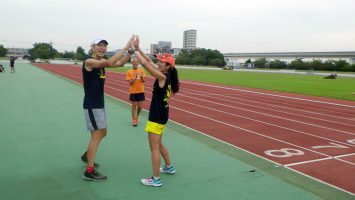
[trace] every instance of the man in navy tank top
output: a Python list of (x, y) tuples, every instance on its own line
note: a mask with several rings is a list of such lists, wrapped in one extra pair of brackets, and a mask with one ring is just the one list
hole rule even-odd
[(108, 59), (103, 59), (107, 51), (108, 42), (105, 40), (100, 38), (94, 40), (91, 44), (92, 56), (85, 59), (83, 63), (82, 70), (84, 91), (85, 93), (83, 104), (84, 113), (87, 129), (92, 134), (86, 152), (81, 156), (81, 160), (87, 164), (83, 177), (85, 180), (94, 181), (102, 181), (108, 178), (94, 169), (100, 166), (95, 161), (96, 153), (102, 139), (106, 136), (107, 132), (106, 117), (104, 101), (104, 87), (106, 75), (105, 72), (105, 68), (112, 67), (122, 67), (129, 59), (132, 53), (129, 47), (134, 38), (133, 36), (124, 47), (114, 55)]

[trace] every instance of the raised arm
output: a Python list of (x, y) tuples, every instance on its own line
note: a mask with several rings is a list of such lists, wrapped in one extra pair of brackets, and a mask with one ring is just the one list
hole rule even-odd
[(140, 44), (139, 36), (136, 36), (136, 38), (134, 42), (135, 46), (136, 45), (135, 49), (139, 51), (139, 52), (145, 60), (151, 64), (153, 66), (155, 65), (151, 58), (147, 55), (146, 55), (142, 49), (141, 49), (139, 44)]
[(128, 61), (131, 56), (131, 54), (127, 52), (126, 55), (119, 60), (115, 63), (112, 65), (109, 66), (114, 68), (118, 67), (123, 67), (126, 62)]
[[(135, 54), (137, 58), (140, 63), (151, 75), (159, 80), (166, 80), (166, 76), (161, 72), (158, 70), (158, 66), (154, 63), (151, 60), (148, 56), (143, 53), (143, 55), (140, 53), (142, 52), (137, 49), (139, 49), (139, 39), (137, 36), (137, 39), (133, 40), (131, 44), (131, 48), (134, 49), (135, 49), (139, 51), (135, 51)], [(148, 57), (149, 59), (146, 58)]]
[[(86, 67), (91, 68), (101, 68), (113, 66), (117, 67), (122, 66), (123, 66), (124, 63), (128, 61), (129, 57), (129, 55), (127, 59), (127, 55), (120, 60), (120, 59), (125, 52), (129, 49), (130, 45), (134, 38), (134, 34), (127, 43), (124, 48), (119, 51), (113, 56), (106, 60), (105, 59), (99, 60), (91, 59), (87, 59), (85, 62)], [(122, 62), (119, 62), (120, 61)]]
[(157, 69), (157, 65), (153, 64), (155, 63), (152, 64), (148, 61), (141, 55), (139, 51), (136, 51), (135, 54), (137, 58), (140, 63), (151, 75), (159, 80), (165, 80), (166, 78), (166, 76), (161, 72)]

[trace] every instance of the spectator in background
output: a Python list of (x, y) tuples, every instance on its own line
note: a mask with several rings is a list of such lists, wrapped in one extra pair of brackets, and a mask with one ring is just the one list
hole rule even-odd
[(132, 117), (132, 126), (137, 126), (138, 124), (138, 118), (143, 106), (143, 101), (145, 100), (144, 87), (144, 83), (146, 76), (146, 75), (143, 69), (139, 69), (138, 66), (138, 61), (136, 57), (132, 55), (131, 60), (132, 65), (133, 65), (132, 69), (128, 70), (126, 74), (126, 79), (128, 82), (130, 86), (130, 100), (132, 103), (131, 111)]
[(15, 69), (14, 65), (15, 63), (16, 57), (12, 56), (10, 58), (10, 63), (11, 73), (15, 73)]

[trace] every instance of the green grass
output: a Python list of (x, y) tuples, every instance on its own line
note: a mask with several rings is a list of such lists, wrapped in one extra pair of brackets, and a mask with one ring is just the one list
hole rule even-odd
[[(355, 101), (355, 96), (351, 93), (355, 93), (355, 78), (345, 78), (339, 77), (334, 80), (325, 79), (321, 76), (293, 75), (287, 74), (244, 72), (204, 70), (179, 69), (179, 76), (181, 80), (191, 80), (212, 83), (216, 83), (235, 86), (239, 86), (253, 88), (257, 88), (269, 90), (310, 95)], [(131, 67), (126, 67), (122, 68), (111, 69), (120, 72), (125, 72)]]

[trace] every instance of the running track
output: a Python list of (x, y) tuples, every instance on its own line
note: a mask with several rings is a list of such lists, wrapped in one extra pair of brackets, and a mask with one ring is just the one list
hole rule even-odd
[[(181, 81), (181, 90), (177, 95), (173, 95), (170, 101), (170, 119), (182, 125), (265, 159), (301, 174), (317, 180), (351, 194), (355, 195), (355, 102), (292, 94), (262, 90), (186, 81)], [(105, 93), (122, 101), (128, 102), (128, 95), (129, 87), (124, 74), (107, 71)], [(76, 82), (82, 84), (81, 68), (73, 65), (35, 64), (40, 68)], [(144, 108), (149, 110), (152, 87), (154, 79), (148, 78), (145, 83), (146, 97)]]

